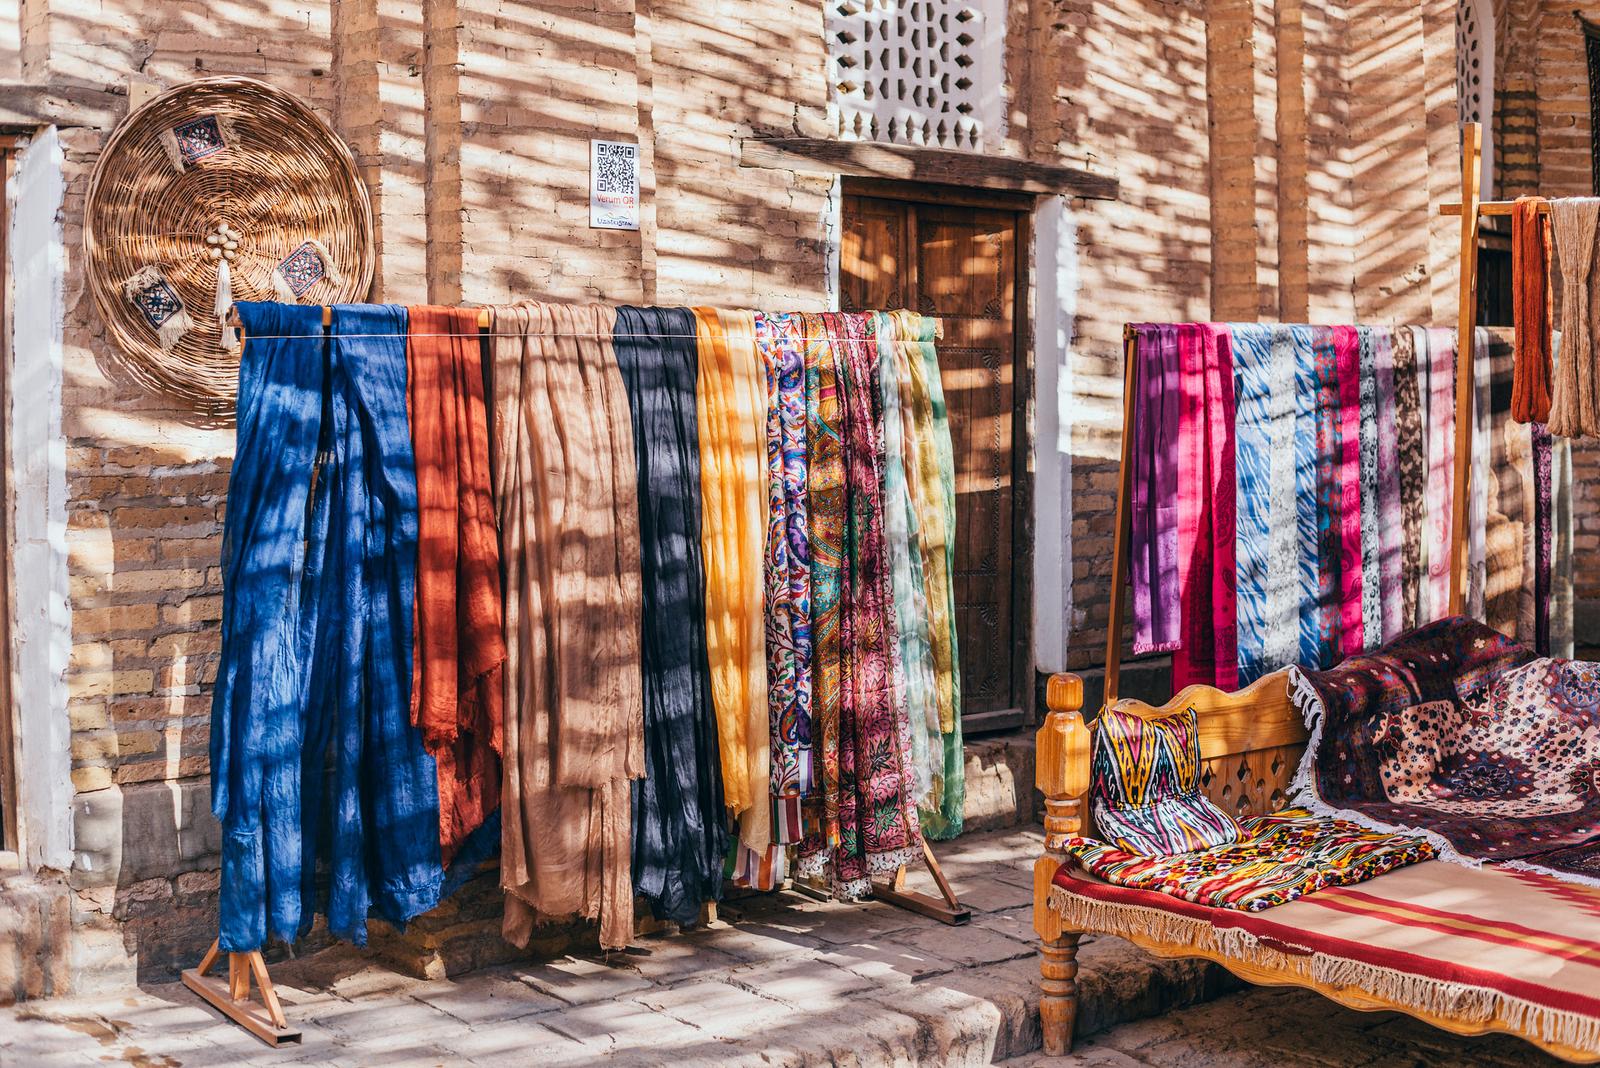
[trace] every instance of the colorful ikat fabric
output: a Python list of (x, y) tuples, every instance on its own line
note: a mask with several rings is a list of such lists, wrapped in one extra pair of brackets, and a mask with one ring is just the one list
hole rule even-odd
[(1376, 833), (1346, 820), (1314, 817), (1302, 809), (1290, 809), (1269, 815), (1241, 819), (1242, 839), (1236, 842), (1173, 856), (1153, 857), (1136, 855), (1106, 843), (1083, 838), (1069, 838), (1064, 849), (1086, 870), (1113, 885), (1160, 892), (1204, 906), (1255, 912), (1281, 905), (1327, 887), (1346, 886), (1369, 880), (1396, 868), (1434, 858), (1434, 848), (1424, 837)]

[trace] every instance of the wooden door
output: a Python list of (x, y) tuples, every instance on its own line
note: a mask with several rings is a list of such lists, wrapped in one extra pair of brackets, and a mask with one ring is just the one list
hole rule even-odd
[(1025, 415), (1028, 379), (1018, 334), (1020, 286), (1018, 252), (1024, 245), (1025, 213), (1013, 208), (949, 204), (867, 195), (845, 196), (841, 269), (841, 305), (844, 310), (909, 308), (941, 318), (945, 335), (938, 346), (942, 383), (949, 411), (956, 479), (955, 585), (962, 680), (962, 715), (969, 729), (1009, 726), (1024, 720), (1031, 701), (1028, 577), (1031, 563), (1022, 535), (1026, 462)]

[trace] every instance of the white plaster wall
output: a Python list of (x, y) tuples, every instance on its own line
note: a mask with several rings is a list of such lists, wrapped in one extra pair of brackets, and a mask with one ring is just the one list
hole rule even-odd
[(70, 737), (65, 676), (71, 641), (66, 535), (66, 448), (61, 426), (64, 254), (61, 216), (64, 188), (62, 150), (54, 127), (41, 131), (22, 152), (9, 194), (14, 208), (10, 248), (14, 308), (8, 418), (13, 469), (12, 556), (16, 619), (13, 631), (13, 686), (20, 724), (19, 804), (25, 857), (29, 866), (67, 869), (72, 862)]
[(1071, 496), (1072, 472), (1072, 376), (1070, 359), (1079, 288), (1076, 224), (1062, 196), (1041, 200), (1034, 216), (1034, 295), (1036, 399), (1034, 517), (1035, 532), (1032, 615), (1035, 670), (1047, 672), (1064, 671), (1066, 666), (1069, 621), (1072, 608)]

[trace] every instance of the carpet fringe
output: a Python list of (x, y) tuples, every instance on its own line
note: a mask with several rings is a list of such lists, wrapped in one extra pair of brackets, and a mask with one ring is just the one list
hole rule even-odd
[(1300, 975), (1323, 985), (1354, 987), (1400, 1007), (1473, 1025), (1499, 1020), (1519, 1033), (1547, 1043), (1600, 1052), (1600, 1017), (1551, 1008), (1483, 987), (1447, 982), (1319, 952), (1296, 954), (1263, 942), (1244, 928), (1217, 928), (1207, 921), (1144, 906), (1107, 902), (1074, 894), (1063, 887), (1052, 886), (1048, 902), (1070, 929), (1129, 938), (1152, 939), (1166, 944), (1191, 947), (1198, 953), (1214, 953), (1240, 963)]

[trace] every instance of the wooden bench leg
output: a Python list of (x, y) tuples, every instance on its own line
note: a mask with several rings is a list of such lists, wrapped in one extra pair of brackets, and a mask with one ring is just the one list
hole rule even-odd
[(1044, 1050), (1047, 1055), (1060, 1056), (1070, 1052), (1078, 1006), (1077, 971), (1076, 955), (1081, 936), (1080, 932), (1063, 932), (1058, 939), (1043, 941), (1041, 962), (1042, 994), (1040, 1011)]

